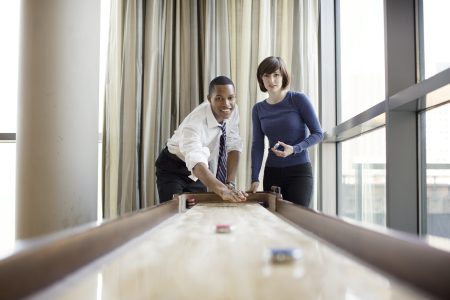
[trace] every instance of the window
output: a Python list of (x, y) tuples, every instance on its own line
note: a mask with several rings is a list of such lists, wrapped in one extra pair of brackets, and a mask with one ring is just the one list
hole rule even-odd
[(20, 1), (6, 1), (1, 4), (0, 15), (0, 35), (2, 38), (2, 45), (0, 48), (0, 89), (1, 93), (0, 100), (0, 133), (16, 133), (17, 97), (18, 61), (19, 43), (19, 13)]
[[(16, 154), (16, 141), (10, 139), (16, 133), (17, 113), (18, 67), (19, 49), (20, 1), (3, 1), (0, 5), (0, 34), (3, 42), (0, 48), (0, 139), (0, 257), (13, 249), (15, 240), (15, 202)], [(100, 101), (100, 119), (99, 128), (101, 136), (105, 78), (105, 71), (108, 37), (110, 0), (102, 0), (101, 5), (101, 42), (100, 91), (99, 97)], [(101, 200), (101, 178), (102, 174), (101, 165), (102, 161), (101, 156), (101, 138), (99, 141), (99, 201)], [(98, 214), (100, 220), (102, 215), (101, 206), (101, 202), (99, 202), (99, 209)]]
[(9, 135), (5, 135), (5, 133), (16, 133), (18, 65), (19, 41), (19, 21), (20, 1), (3, 1), (0, 5), (0, 35), (2, 38), (2, 45), (0, 48), (0, 141), (0, 256), (4, 253), (12, 250), (15, 237), (15, 174), (16, 146), (15, 141), (5, 140), (5, 138), (10, 139)]
[(16, 142), (0, 142), (0, 215), (1, 224), (0, 229), (0, 257), (10, 251), (14, 247), (15, 233), (15, 174)]
[(450, 238), (450, 159), (449, 155), (450, 151), (450, 128), (448, 124), (448, 120), (450, 116), (450, 103), (430, 110), (423, 113), (422, 117), (425, 118), (426, 172), (425, 176), (426, 180), (426, 191), (425, 214), (424, 218), (425, 224), (425, 232), (429, 234), (443, 237)]
[(348, 217), (366, 223), (382, 225), (386, 225), (386, 170), (385, 166), (386, 162), (385, 149), (385, 128), (367, 133), (363, 135), (343, 142), (339, 144), (341, 158), (340, 173), (342, 174), (338, 187), (339, 194), (338, 201), (338, 215)]
[(383, 0), (369, 0), (365, 1), (355, 0), (340, 0), (338, 6), (339, 15), (338, 20), (338, 76), (339, 80), (338, 89), (339, 106), (338, 118), (338, 122), (345, 121), (378, 103), (384, 100), (385, 94), (384, 24)]
[[(450, 238), (450, 160), (449, 156), (450, 150), (450, 129), (448, 121), (450, 117), (450, 102), (420, 113), (421, 125), (420, 129), (423, 134), (422, 149), (424, 154), (422, 158), (423, 166), (421, 181), (422, 192), (421, 197), (421, 225), (422, 233), (441, 237)], [(446, 0), (422, 0), (422, 9), (421, 13), (423, 30), (421, 38), (422, 54), (421, 52), (422, 79), (427, 79), (445, 70), (450, 68), (450, 41), (447, 37), (450, 29), (450, 22), (447, 17), (447, 13), (450, 9), (450, 2)], [(450, 88), (446, 86), (434, 92), (427, 96), (427, 103), (440, 103), (450, 100)]]
[[(337, 58), (338, 62), (337, 73), (338, 80), (337, 85), (338, 103), (337, 122), (341, 123), (352, 118), (379, 103), (385, 99), (384, 13), (383, 6), (383, 0), (339, 0), (337, 6), (338, 15), (337, 20)], [(338, 215), (347, 217), (367, 223), (386, 225), (386, 180), (385, 129), (378, 129), (338, 144), (338, 160), (340, 164), (338, 168)]]
[(448, 37), (450, 29), (450, 21), (448, 17), (448, 13), (450, 10), (450, 1), (446, 0), (423, 0), (423, 47), (424, 51), (423, 55), (424, 63), (424, 74), (426, 79), (450, 67), (450, 40)]

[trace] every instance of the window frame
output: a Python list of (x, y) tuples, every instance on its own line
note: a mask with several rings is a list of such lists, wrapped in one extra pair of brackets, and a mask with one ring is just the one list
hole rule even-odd
[[(319, 201), (324, 212), (337, 214), (340, 193), (338, 184), (341, 168), (338, 158), (341, 150), (339, 144), (343, 141), (364, 134), (381, 126), (386, 126), (386, 159), (387, 175), (386, 182), (389, 186), (386, 199), (387, 227), (418, 234), (424, 233), (423, 205), (424, 189), (422, 181), (424, 171), (424, 146), (423, 122), (420, 118), (420, 112), (442, 104), (445, 100), (432, 103), (426, 101), (426, 95), (450, 84), (450, 68), (424, 80), (423, 71), (423, 20), (421, 14), (422, 0), (384, 1), (385, 18), (386, 94), (385, 99), (377, 104), (344, 122), (338, 121), (340, 103), (339, 94), (339, 63), (337, 59), (339, 52), (339, 25), (338, 1), (322, 0), (321, 13), (321, 42), (325, 39), (324, 35), (334, 32), (335, 43), (332, 51), (320, 48), (321, 69), (320, 67), (321, 120), (326, 133), (321, 148), (321, 171)], [(412, 200), (400, 199), (400, 206), (395, 203), (400, 198), (406, 198), (398, 195), (403, 183), (397, 178), (395, 170), (404, 166), (406, 162), (398, 163), (394, 158), (405, 150), (415, 159), (409, 158), (413, 175), (409, 179)], [(412, 143), (400, 146), (395, 145), (396, 139), (404, 132), (414, 137)], [(411, 219), (409, 224), (402, 224), (395, 221), (402, 218), (402, 208), (414, 207), (407, 213), (407, 219)], [(332, 77), (325, 66), (330, 62), (334, 62), (335, 71)], [(326, 14), (329, 5), (334, 8), (334, 15)], [(334, 109), (334, 114), (326, 109), (328, 105)], [(402, 43), (396, 41), (397, 36), (402, 36)], [(334, 195), (327, 192), (331, 185)], [(334, 172), (333, 179), (328, 174)], [(334, 104), (330, 105), (330, 100), (334, 100)], [(333, 154), (327, 149), (333, 149)]]

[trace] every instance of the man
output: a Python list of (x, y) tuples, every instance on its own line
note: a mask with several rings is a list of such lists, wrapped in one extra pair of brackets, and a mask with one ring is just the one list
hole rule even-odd
[(239, 121), (238, 109), (236, 103), (235, 86), (231, 79), (225, 76), (219, 76), (212, 80), (209, 85), (208, 99), (193, 110), (183, 121), (170, 139), (156, 161), (156, 168), (157, 184), (160, 203), (171, 200), (174, 194), (186, 192), (205, 192), (207, 188), (220, 196), (224, 201), (238, 202), (245, 201), (247, 194), (236, 188), (234, 184), (240, 153), (243, 149), (238, 127)]

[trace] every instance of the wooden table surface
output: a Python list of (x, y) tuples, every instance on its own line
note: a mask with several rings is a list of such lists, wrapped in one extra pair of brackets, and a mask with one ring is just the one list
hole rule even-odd
[[(338, 249), (316, 238), (307, 232), (291, 225), (280, 217), (257, 204), (205, 203), (198, 205), (184, 213), (176, 214), (149, 231), (36, 295), (32, 299), (217, 299), (424, 299), (423, 295), (412, 289), (344, 254)], [(292, 263), (284, 264), (273, 264), (270, 260), (268, 253), (271, 248), (299, 248), (302, 254), (301, 258)], [(215, 224), (230, 223), (233, 229), (230, 233), (219, 234), (215, 232)]]

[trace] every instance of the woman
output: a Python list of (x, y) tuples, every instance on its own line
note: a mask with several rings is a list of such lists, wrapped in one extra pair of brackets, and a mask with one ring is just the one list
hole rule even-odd
[(279, 186), (284, 199), (309, 208), (313, 187), (313, 180), (312, 169), (308, 152), (308, 148), (322, 141), (323, 137), (321, 126), (313, 107), (307, 96), (303, 93), (291, 91), (287, 89), (290, 82), (290, 78), (284, 62), (280, 57), (271, 56), (263, 60), (259, 65), (257, 71), (257, 78), (261, 91), (268, 92), (268, 98), (255, 104), (252, 110), (253, 136), (252, 151), (252, 175), (251, 191), (255, 193), (259, 185), (259, 176), (264, 154), (264, 136), (267, 136), (270, 147), (264, 170), (263, 191), (270, 191), (272, 186)]

